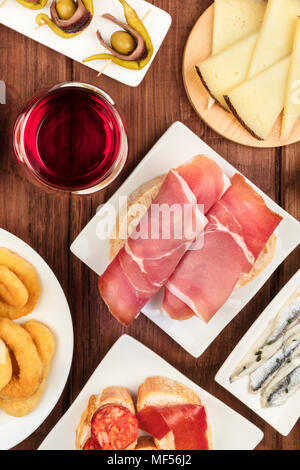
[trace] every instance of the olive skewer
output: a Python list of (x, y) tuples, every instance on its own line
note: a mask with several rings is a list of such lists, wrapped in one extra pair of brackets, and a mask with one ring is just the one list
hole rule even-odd
[(71, 38), (79, 34), (88, 27), (92, 20), (94, 13), (93, 0), (69, 0), (53, 0), (50, 8), (51, 18), (47, 15), (43, 13), (39, 14), (35, 19), (39, 27), (47, 24), (54, 33), (64, 38)]

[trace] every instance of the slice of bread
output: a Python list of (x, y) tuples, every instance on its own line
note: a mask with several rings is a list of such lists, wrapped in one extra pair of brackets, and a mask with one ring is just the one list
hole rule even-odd
[[(127, 234), (128, 238), (133, 230), (138, 224), (142, 216), (150, 206), (157, 194), (164, 180), (165, 175), (162, 175), (155, 178), (142, 185), (131, 194), (128, 199), (128, 204), (121, 209), (117, 217), (115, 226), (110, 239), (110, 247), (109, 256), (111, 261), (114, 258), (127, 240), (119, 234)], [(243, 286), (251, 281), (263, 271), (270, 263), (275, 253), (277, 241), (276, 236), (273, 234), (270, 238), (254, 264), (250, 272), (242, 275), (236, 286), (236, 288)], [(140, 211), (142, 207), (144, 211)], [(181, 320), (187, 319), (186, 317)]]
[[(138, 391), (137, 410), (139, 412), (144, 408), (149, 406), (158, 407), (188, 404), (202, 405), (201, 401), (198, 395), (189, 388), (180, 383), (168, 378), (157, 376), (146, 378), (144, 383), (140, 386)], [(175, 444), (173, 432), (169, 432), (163, 439), (159, 440), (155, 438), (154, 441), (157, 449), (164, 450), (175, 450)], [(210, 427), (208, 424), (207, 435), (209, 449), (212, 449), (212, 436)]]
[[(123, 406), (127, 408), (135, 415), (136, 413), (133, 401), (129, 391), (123, 387), (112, 386), (104, 389), (101, 395), (92, 395), (89, 400), (87, 407), (82, 414), (79, 425), (76, 430), (76, 450), (82, 450), (86, 441), (91, 435), (91, 421), (96, 410), (102, 406), (110, 404), (115, 404)], [(138, 441), (134, 441), (126, 450), (134, 450)]]
[(150, 436), (142, 436), (138, 438), (137, 446), (136, 446), (135, 450), (157, 450), (153, 438)]

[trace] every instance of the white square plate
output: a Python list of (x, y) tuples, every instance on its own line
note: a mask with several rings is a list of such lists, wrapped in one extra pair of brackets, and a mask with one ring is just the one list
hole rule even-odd
[(263, 434), (258, 428), (217, 399), (202, 389), (145, 346), (129, 336), (123, 335), (114, 345), (97, 368), (77, 398), (66, 413), (53, 429), (40, 446), (39, 450), (75, 450), (75, 430), (79, 422), (82, 413), (87, 405), (90, 395), (101, 393), (102, 389), (109, 386), (123, 386), (129, 389), (135, 397), (139, 386), (147, 377), (159, 375), (178, 381), (194, 390), (199, 396), (206, 409), (209, 423), (211, 424), (213, 440), (213, 449), (218, 450), (253, 450), (263, 438)]
[(248, 392), (248, 375), (233, 383), (229, 383), (229, 378), (233, 371), (240, 361), (263, 332), (271, 319), (275, 317), (281, 307), (293, 293), (300, 284), (300, 269), (289, 281), (271, 302), (247, 332), (227, 359), (218, 372), (215, 378), (216, 382), (229, 391), (252, 410), (284, 436), (288, 435), (296, 423), (300, 415), (300, 390), (291, 396), (284, 405), (272, 408), (262, 408), (260, 404), (260, 394), (252, 394)]
[[(100, 29), (105, 40), (109, 41), (111, 35), (115, 30), (121, 29), (109, 21), (101, 18), (102, 14), (109, 13), (125, 22), (122, 5), (116, 0), (94, 0), (95, 15), (89, 27), (79, 35), (70, 39), (61, 38), (57, 35), (47, 26), (36, 29), (37, 25), (35, 19), (40, 12), (46, 13), (50, 16), (50, 7), (52, 0), (48, 0), (47, 6), (40, 10), (31, 10), (24, 7), (14, 0), (8, 0), (6, 4), (0, 9), (0, 23), (17, 31), (59, 52), (68, 57), (81, 63), (83, 59), (91, 55), (103, 52), (107, 52), (103, 46), (101, 46), (96, 36), (96, 30)], [(154, 47), (154, 53), (149, 63), (141, 71), (129, 70), (112, 63), (108, 67), (104, 72), (108, 76), (117, 80), (127, 85), (134, 87), (140, 84), (147, 72), (166, 35), (171, 24), (171, 18), (168, 13), (143, 0), (130, 0), (129, 3), (136, 11), (141, 19), (150, 8), (151, 12), (145, 20), (145, 25), (151, 37)], [(87, 66), (99, 72), (107, 62), (103, 61), (94, 61), (86, 63)]]
[[(277, 248), (272, 261), (266, 269), (250, 283), (234, 291), (227, 301), (208, 324), (196, 317), (180, 322), (161, 314), (160, 309), (162, 294), (160, 291), (143, 309), (143, 313), (167, 333), (187, 351), (195, 357), (199, 357), (229, 322), (234, 318), (259, 290), (278, 266), (300, 242), (300, 223), (298, 222), (255, 186), (248, 181), (263, 198), (271, 209), (281, 215), (283, 219), (275, 233), (277, 237)], [(159, 140), (136, 168), (125, 182), (107, 203), (114, 207), (118, 213), (120, 196), (128, 196), (139, 186), (150, 179), (167, 172), (172, 168), (176, 167), (198, 154), (204, 154), (215, 160), (230, 178), (238, 171), (180, 122), (175, 122)], [(103, 273), (109, 263), (109, 240), (99, 239), (99, 228), (102, 216), (107, 216), (108, 207), (105, 203), (72, 244), (71, 251), (99, 275)], [(111, 222), (113, 227), (115, 220), (115, 216), (111, 212)]]

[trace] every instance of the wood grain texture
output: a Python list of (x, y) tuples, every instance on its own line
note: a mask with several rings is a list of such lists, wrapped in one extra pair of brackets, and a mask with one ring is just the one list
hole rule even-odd
[[(283, 438), (243, 404), (214, 382), (214, 375), (245, 332), (278, 291), (299, 268), (300, 254), (299, 249), (292, 253), (255, 297), (227, 327), (197, 361), (191, 357), (161, 330), (143, 315), (127, 329), (118, 324), (108, 313), (97, 292), (97, 277), (69, 252), (69, 245), (94, 214), (98, 205), (108, 199), (172, 122), (179, 119), (294, 216), (300, 218), (299, 186), (300, 158), (300, 143), (281, 149), (258, 149), (242, 146), (223, 139), (200, 120), (190, 104), (184, 90), (182, 75), (182, 60), (185, 43), (194, 24), (211, 2), (207, 0), (154, 0), (154, 4), (168, 11), (173, 17), (172, 27), (145, 79), (138, 88), (130, 88), (104, 76), (98, 79), (95, 72), (56, 53), (0, 25), (0, 77), (8, 85), (8, 104), (0, 107), (0, 226), (19, 236), (40, 253), (56, 274), (67, 296), (73, 317), (75, 340), (74, 358), (70, 376), (62, 397), (50, 415), (34, 434), (19, 445), (16, 449), (36, 449), (77, 396), (95, 368), (116, 340), (125, 331), (160, 355), (192, 380), (253, 422), (264, 432), (265, 436), (258, 449), (300, 449), (299, 421), (288, 437)], [(15, 161), (11, 145), (13, 124), (17, 112), (30, 96), (42, 88), (69, 79), (85, 81), (101, 87), (113, 97), (127, 124), (129, 143), (129, 158), (124, 170), (110, 187), (94, 195), (81, 197), (62, 194), (49, 194), (31, 184)]]

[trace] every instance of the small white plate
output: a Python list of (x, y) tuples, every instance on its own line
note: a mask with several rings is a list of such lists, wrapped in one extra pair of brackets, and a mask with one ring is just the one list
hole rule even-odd
[(282, 289), (253, 324), (238, 344), (224, 363), (216, 375), (214, 380), (230, 392), (273, 427), (282, 435), (287, 436), (295, 425), (300, 415), (300, 390), (291, 396), (284, 405), (272, 408), (262, 408), (260, 404), (260, 394), (251, 394), (248, 390), (248, 375), (233, 383), (230, 383), (229, 378), (235, 368), (266, 328), (270, 320), (274, 318), (277, 314), (282, 305), (286, 302), (300, 284), (300, 269)]
[[(0, 23), (25, 35), (46, 46), (59, 52), (68, 57), (81, 63), (83, 59), (89, 56), (107, 51), (99, 42), (96, 36), (97, 29), (100, 29), (104, 39), (109, 42), (111, 34), (119, 28), (111, 22), (102, 18), (101, 15), (105, 13), (109, 13), (125, 22), (123, 8), (117, 0), (94, 0), (95, 15), (89, 27), (79, 35), (70, 39), (61, 38), (57, 35), (47, 26), (36, 29), (37, 25), (35, 19), (40, 12), (46, 13), (50, 16), (50, 7), (52, 0), (48, 0), (48, 4), (44, 9), (38, 10), (31, 10), (24, 7), (14, 0), (9, 0), (0, 10)], [(145, 25), (151, 37), (154, 47), (154, 53), (149, 63), (141, 70), (137, 71), (133, 70), (129, 70), (112, 63), (105, 69), (104, 74), (125, 84), (134, 87), (139, 85), (145, 76), (168, 31), (172, 21), (170, 15), (166, 12), (151, 4), (142, 0), (130, 0), (129, 3), (136, 11), (141, 19), (150, 8), (151, 12), (145, 20)], [(105, 66), (107, 61), (102, 60), (89, 62), (84, 64), (98, 72)]]
[(48, 416), (58, 401), (66, 383), (69, 373), (71, 365), (73, 353), (73, 329), (71, 316), (68, 304), (62, 289), (57, 279), (51, 269), (41, 257), (28, 245), (17, 237), (0, 228), (0, 247), (5, 247), (17, 253), (29, 261), (35, 268), (38, 274), (42, 289), (41, 295), (33, 312), (29, 315), (17, 321), (21, 324), (31, 319), (38, 320), (49, 326), (55, 337), (56, 344), (56, 348), (47, 382), (45, 391), (38, 405), (34, 411), (28, 415), (22, 418), (15, 418), (7, 415), (0, 410), (0, 450), (6, 450), (15, 446), (26, 438), (36, 430)]
[[(98, 212), (78, 236), (71, 246), (71, 251), (87, 265), (99, 275), (103, 273), (109, 263), (109, 240), (100, 239), (98, 235), (101, 217), (107, 216), (108, 203), (118, 211), (120, 196), (127, 196), (143, 183), (174, 168), (198, 154), (204, 154), (215, 160), (230, 178), (238, 171), (180, 122), (175, 122), (159, 140), (135, 169), (126, 181), (102, 208)], [(195, 357), (199, 357), (223, 329), (243, 308), (259, 290), (278, 266), (300, 242), (300, 224), (252, 183), (248, 181), (264, 199), (269, 207), (284, 218), (275, 232), (277, 236), (277, 245), (276, 252), (270, 265), (258, 276), (254, 280), (243, 287), (235, 290), (224, 305), (211, 320), (208, 324), (196, 317), (180, 322), (171, 319), (160, 313), (160, 308), (162, 292), (158, 293), (143, 309), (143, 313), (167, 333), (188, 352)], [(115, 219), (113, 212), (111, 218), (111, 224), (114, 225)]]
[(213, 445), (214, 450), (253, 450), (263, 438), (263, 434), (258, 428), (210, 394), (191, 381), (156, 354), (134, 339), (127, 335), (123, 335), (113, 346), (97, 368), (73, 404), (53, 429), (40, 446), (39, 450), (75, 450), (75, 430), (79, 422), (82, 413), (87, 405), (90, 395), (101, 393), (102, 389), (109, 386), (123, 386), (129, 389), (135, 397), (139, 386), (148, 376), (164, 376), (177, 381), (189, 387), (198, 394), (207, 411), (208, 419), (212, 429)]

